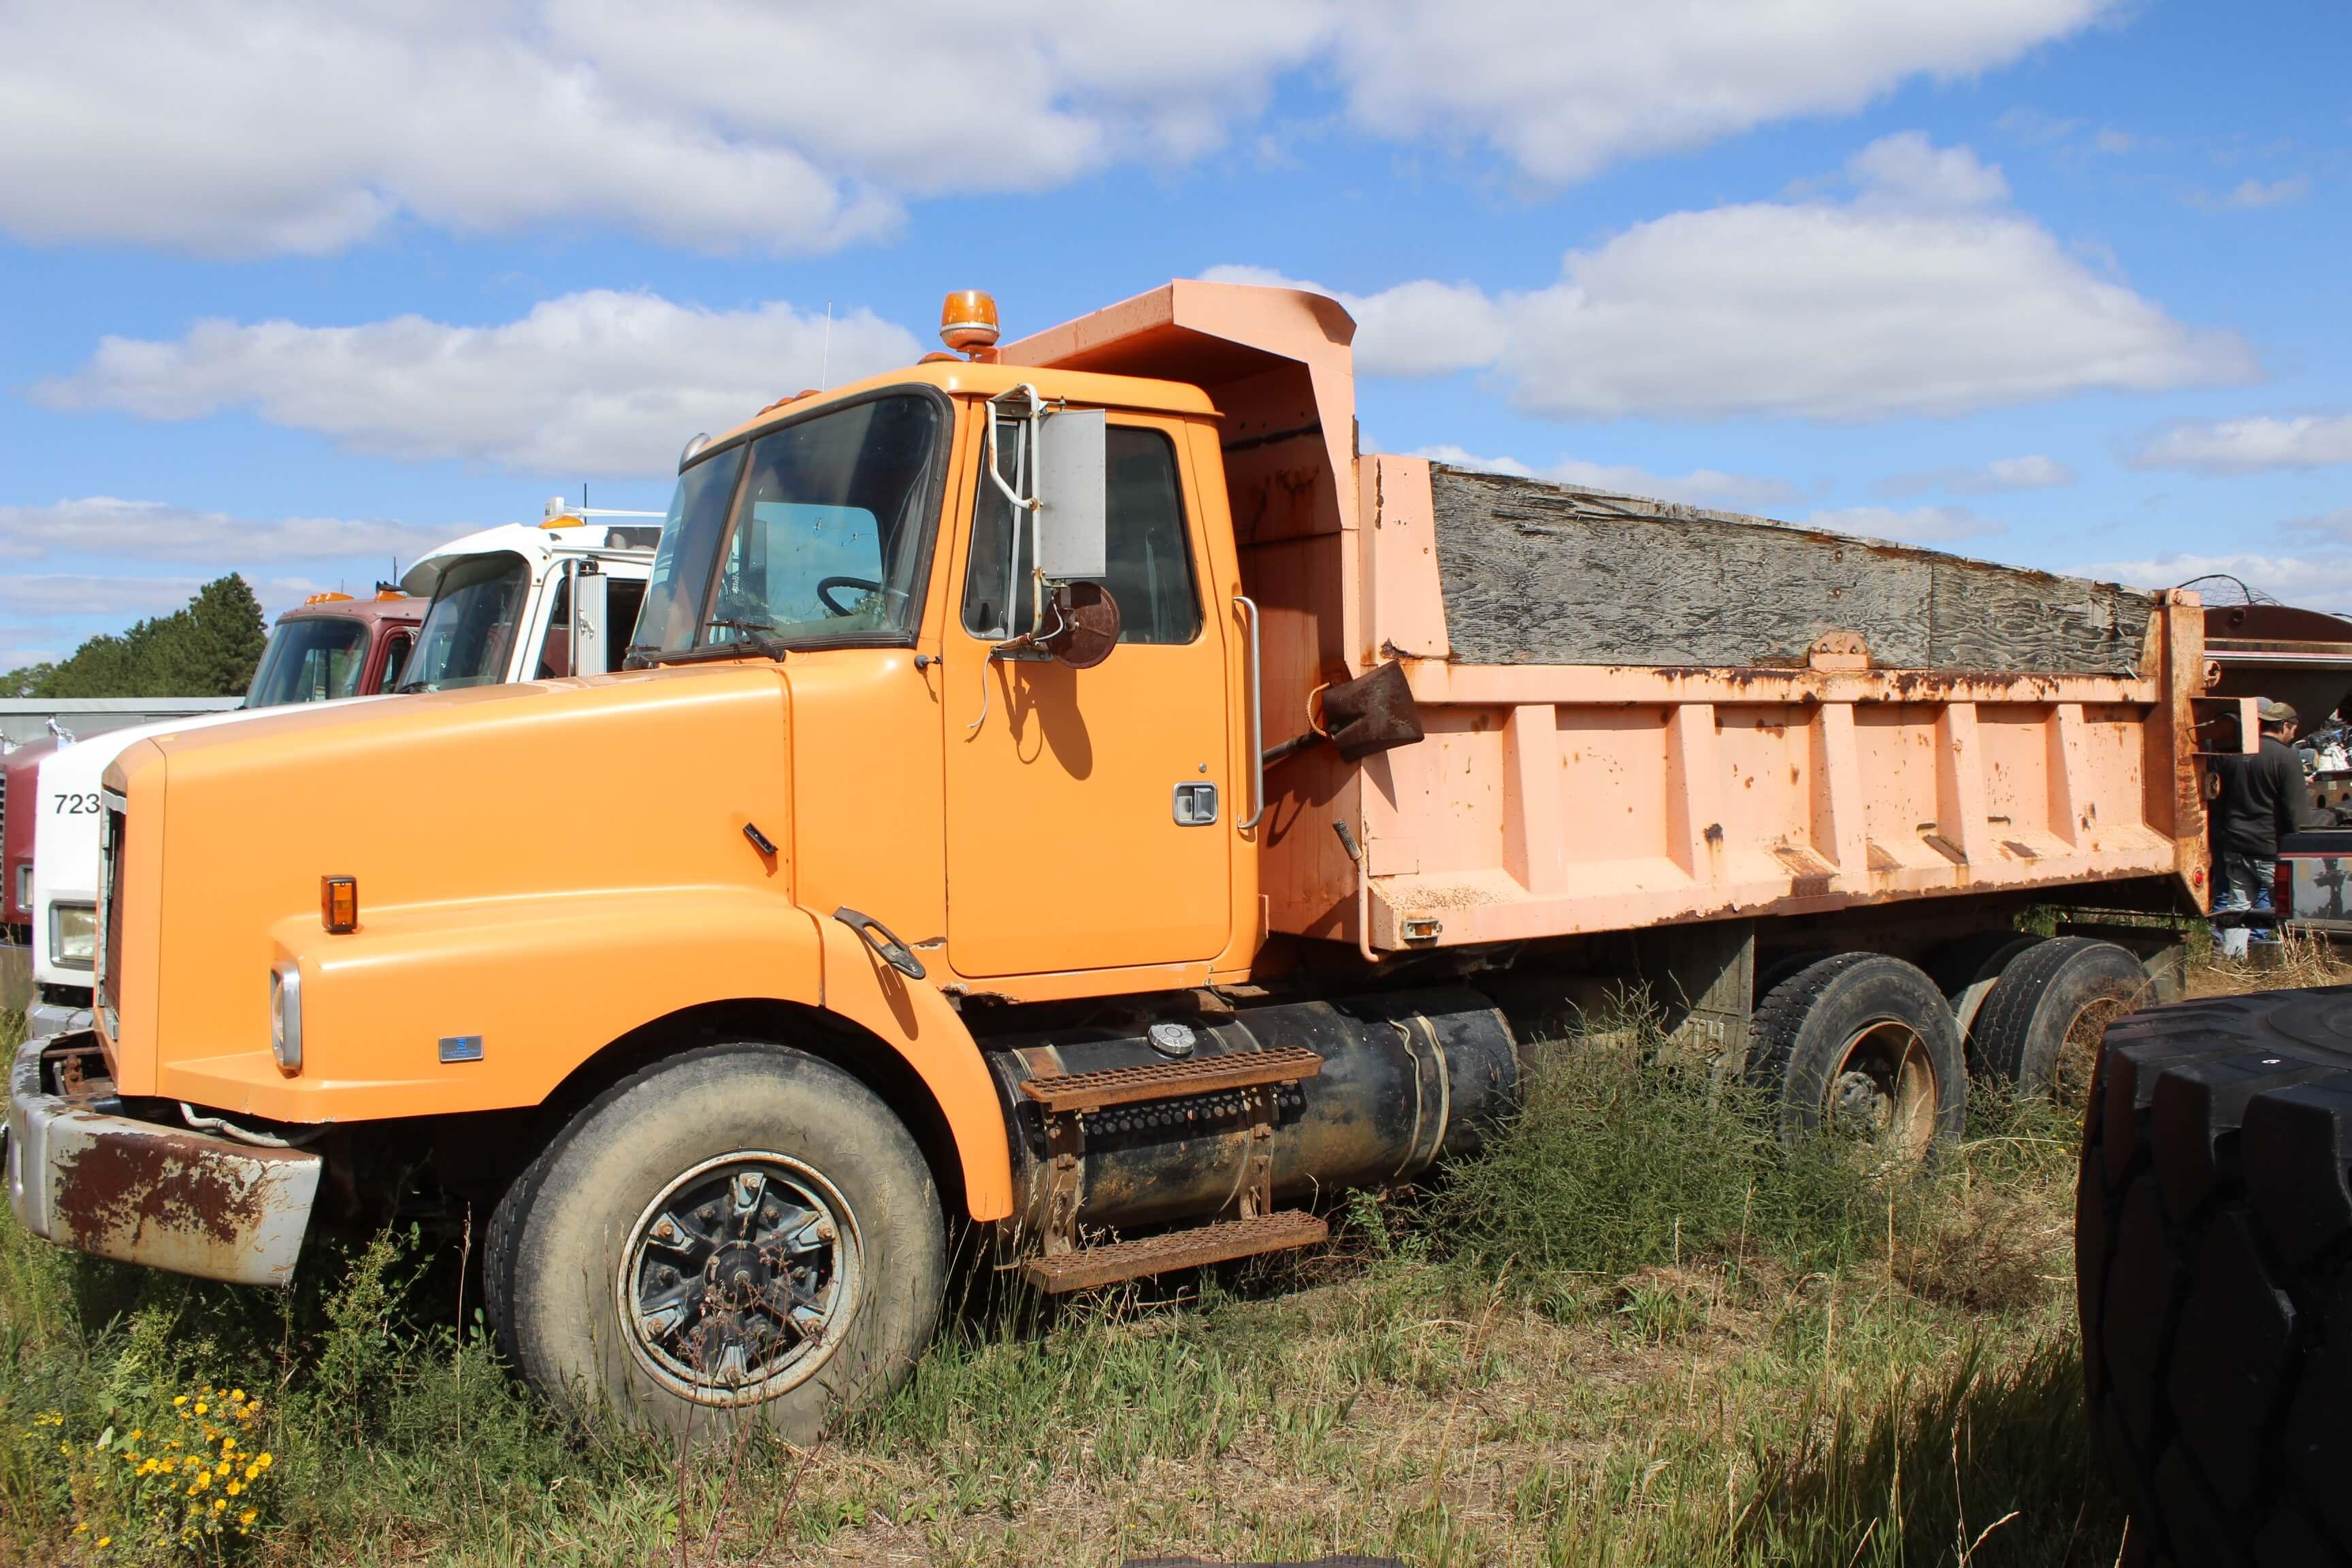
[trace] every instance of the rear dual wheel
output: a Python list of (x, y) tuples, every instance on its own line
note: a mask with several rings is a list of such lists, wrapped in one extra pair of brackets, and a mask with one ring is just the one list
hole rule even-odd
[(846, 1405), (893, 1387), (928, 1343), (944, 1295), (945, 1229), (938, 1194), (919, 1150), (888, 1106), (845, 1072), (798, 1051), (760, 1042), (702, 1047), (652, 1066), (612, 1087), (583, 1110), (512, 1185), (494, 1213), (486, 1242), (486, 1293), (499, 1349), (536, 1387), (580, 1414), (611, 1406), (684, 1438), (751, 1418), (797, 1442), (811, 1439)]
[(2119, 944), (2081, 937), (2059, 937), (2032, 943), (2009, 959), (1978, 1010), (1969, 1037), (1972, 1053), (1984, 1072), (2014, 1084), (2021, 1093), (2050, 1096), (2063, 1105), (2078, 1108), (2085, 1102), (2108, 1024), (2154, 1000), (2156, 983), (2140, 959)]
[(1859, 1144), (1876, 1145), (1890, 1161), (1925, 1160), (1938, 1141), (1958, 1137), (1965, 1116), (1966, 1076), (1958, 1025), (1939, 988), (1916, 966), (1884, 954), (1851, 952), (1820, 960), (1782, 979), (1767, 994), (1753, 1017), (1748, 1080), (1778, 1095), (1780, 1131), (1792, 1140), (1822, 1130)]

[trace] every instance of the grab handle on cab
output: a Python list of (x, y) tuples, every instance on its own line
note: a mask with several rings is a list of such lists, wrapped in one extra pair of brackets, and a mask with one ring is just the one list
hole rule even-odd
[(835, 910), (833, 917), (854, 931), (890, 966), (910, 979), (925, 980), (927, 973), (919, 959), (882, 923), (869, 916), (843, 905)]
[(1236, 824), (1239, 831), (1248, 831), (1256, 827), (1265, 810), (1265, 796), (1261, 680), (1260, 619), (1258, 607), (1249, 596), (1235, 595), (1233, 603), (1245, 614), (1248, 627), (1246, 684), (1246, 697), (1249, 720), (1248, 763), (1252, 780), (1249, 816)]

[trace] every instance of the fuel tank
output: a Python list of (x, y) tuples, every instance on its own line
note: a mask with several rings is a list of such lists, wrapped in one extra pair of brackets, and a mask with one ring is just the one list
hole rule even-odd
[(1174, 1015), (1135, 1034), (1105, 1029), (1054, 1031), (993, 1041), (989, 1058), (1011, 1131), (1019, 1226), (1025, 1230), (1045, 1225), (1050, 1160), (1045, 1117), (1021, 1085), (1032, 1079), (1189, 1062), (1202, 1063), (1284, 1047), (1305, 1047), (1322, 1058), (1319, 1071), (1277, 1088), (1183, 1093), (1078, 1114), (1077, 1220), (1080, 1228), (1142, 1226), (1213, 1215), (1235, 1205), (1245, 1184), (1260, 1095), (1272, 1093), (1271, 1176), (1276, 1201), (1307, 1205), (1339, 1190), (1411, 1179), (1440, 1159), (1476, 1149), (1486, 1129), (1516, 1103), (1519, 1075), (1513, 1037), (1494, 1003), (1467, 988), (1446, 988), (1257, 1006), (1218, 1015)]

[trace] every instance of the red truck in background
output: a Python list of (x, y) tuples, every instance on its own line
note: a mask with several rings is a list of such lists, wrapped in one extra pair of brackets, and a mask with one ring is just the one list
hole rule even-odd
[[(368, 600), (340, 593), (317, 594), (278, 617), (264, 650), (243, 707), (260, 708), (383, 692), (395, 689), (403, 676), (429, 599), (382, 589)], [(39, 763), (58, 750), (60, 741), (52, 738), (16, 748), (0, 764), (0, 865), (5, 865), (5, 886), (0, 888), (0, 921), (7, 944), (25, 948), (31, 941), (33, 862)], [(13, 813), (6, 806), (11, 799), (20, 804)]]

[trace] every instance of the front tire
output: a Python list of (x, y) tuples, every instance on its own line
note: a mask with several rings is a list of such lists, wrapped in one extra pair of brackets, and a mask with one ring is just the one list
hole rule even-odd
[(614, 1085), (581, 1111), (500, 1201), (487, 1237), (488, 1296), (500, 1349), (535, 1387), (580, 1415), (609, 1404), (681, 1438), (752, 1418), (795, 1442), (810, 1441), (841, 1408), (894, 1388), (928, 1344), (944, 1297), (945, 1228), (936, 1187), (916, 1142), (885, 1103), (849, 1075), (804, 1053), (768, 1043), (706, 1047), (656, 1064)]

